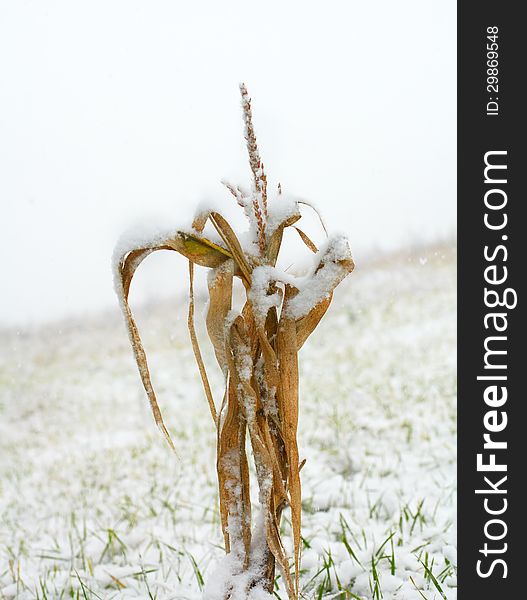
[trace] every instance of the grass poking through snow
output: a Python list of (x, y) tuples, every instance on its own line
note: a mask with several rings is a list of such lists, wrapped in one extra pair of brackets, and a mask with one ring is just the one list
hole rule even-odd
[[(214, 428), (204, 411), (202, 394), (184, 324), (184, 307), (162, 305), (137, 311), (156, 386), (164, 401), (165, 419), (182, 452), (179, 459), (171, 455), (153, 427), (119, 316), (114, 313), (88, 323), (63, 323), (30, 332), (3, 331), (0, 362), (0, 599), (198, 599), (222, 551), (217, 504)], [(402, 254), (359, 269), (335, 296), (333, 309), (320, 324), (315, 338), (301, 350), (299, 441), (304, 493), (300, 595), (309, 599), (455, 600), (456, 596), (455, 460), (456, 434), (455, 372), (455, 256), (449, 248), (439, 246), (408, 256)], [(286, 600), (283, 580), (276, 576), (275, 597)], [(290, 543), (290, 526), (284, 521), (283, 536)], [(214, 385), (221, 384), (221, 374), (210, 372)]]

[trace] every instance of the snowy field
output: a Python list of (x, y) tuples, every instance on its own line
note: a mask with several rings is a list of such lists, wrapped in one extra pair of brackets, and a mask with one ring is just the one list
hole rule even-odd
[[(25, 333), (9, 331), (0, 332), (0, 599), (96, 599), (135, 598), (164, 600), (200, 598), (223, 551), (216, 495), (215, 436), (186, 331), (186, 307), (179, 300), (135, 309), (164, 416), (179, 453), (174, 457), (154, 425), (120, 315), (115, 311), (84, 323), (66, 322)], [(299, 453), (307, 460), (303, 470), (303, 543), (301, 585), (303, 598), (411, 600), (456, 598), (456, 544), (455, 251), (447, 245), (394, 255), (359, 267), (337, 290), (334, 304), (301, 352)], [(218, 400), (222, 378), (210, 369)], [(287, 600), (279, 577), (275, 596)], [(209, 366), (213, 364), (211, 349), (202, 343)], [(288, 519), (283, 522), (285, 542), (290, 544)]]

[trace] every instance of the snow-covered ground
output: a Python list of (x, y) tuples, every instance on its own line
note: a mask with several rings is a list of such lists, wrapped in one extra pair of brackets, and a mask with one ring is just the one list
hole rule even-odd
[[(154, 425), (118, 311), (84, 323), (72, 322), (49, 325), (35, 332), (0, 332), (0, 598), (78, 599), (147, 598), (160, 600), (198, 598), (223, 553), (216, 494), (215, 435), (188, 339), (185, 306), (177, 301), (136, 309), (165, 421), (177, 446), (178, 456), (173, 455)], [(301, 585), (305, 599), (326, 597), (407, 600), (456, 599), (456, 545), (455, 249), (445, 245), (391, 256), (359, 267), (338, 290), (332, 307), (301, 352), (300, 451), (307, 461), (303, 469), (303, 543)], [(218, 399), (221, 386), (221, 374), (210, 370)], [(203, 342), (206, 359), (213, 366), (211, 349)], [(286, 600), (280, 578), (276, 595)], [(289, 543), (287, 518), (284, 523), (285, 541)]]

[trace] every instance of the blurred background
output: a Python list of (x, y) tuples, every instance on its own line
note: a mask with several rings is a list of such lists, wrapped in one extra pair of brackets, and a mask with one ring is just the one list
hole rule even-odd
[[(376, 252), (448, 238), (455, 233), (456, 175), (455, 52), (456, 6), (454, 1), (297, 2), (191, 2), (115, 0), (20, 2), (0, 2), (0, 168), (2, 291), (0, 295), (0, 325), (19, 327), (116, 307), (110, 263), (112, 250), (121, 232), (142, 222), (189, 223), (195, 205), (206, 196), (230, 204), (234, 201), (219, 183), (222, 178), (246, 184), (250, 175), (243, 139), (238, 83), (245, 80), (252, 98), (256, 131), (271, 187), (281, 182), (284, 191), (312, 200), (322, 211), (331, 227), (348, 232), (357, 264)], [(134, 284), (135, 301), (176, 293), (187, 265), (179, 256), (159, 254), (147, 259)]]

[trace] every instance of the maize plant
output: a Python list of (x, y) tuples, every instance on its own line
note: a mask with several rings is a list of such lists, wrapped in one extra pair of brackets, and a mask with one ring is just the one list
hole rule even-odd
[[(163, 421), (151, 380), (146, 356), (128, 300), (131, 281), (138, 266), (148, 255), (159, 250), (177, 251), (189, 261), (189, 299), (188, 324), (190, 339), (217, 436), (217, 470), (221, 524), (229, 567), (220, 598), (249, 598), (257, 588), (272, 594), (276, 567), (280, 569), (290, 599), (298, 599), (301, 543), (301, 467), (297, 443), (299, 373), (298, 353), (329, 307), (335, 287), (353, 270), (354, 265), (347, 240), (341, 235), (327, 236), (320, 250), (297, 225), (301, 218), (300, 207), (304, 202), (283, 194), (280, 185), (272, 196), (268, 194), (267, 177), (260, 156), (253, 127), (251, 101), (243, 83), (241, 90), (245, 137), (252, 176), (250, 189), (223, 182), (243, 211), (249, 223), (248, 231), (238, 235), (226, 218), (217, 210), (200, 209), (190, 228), (157, 236), (119, 251), (115, 261), (116, 285), (140, 375), (156, 422), (173, 449), (173, 443)], [(214, 400), (194, 325), (194, 265), (209, 268), (208, 285), (209, 299), (206, 326), (216, 359), (224, 375), (225, 386), (220, 403)], [(311, 270), (303, 277), (293, 276), (276, 267), (285, 229), (294, 228), (313, 257)], [(258, 487), (261, 519), (258, 527), (251, 515), (249, 448), (254, 462), (254, 474)], [(292, 548), (286, 549), (281, 538), (281, 517), (289, 509), (292, 534)], [(241, 280), (245, 294), (243, 308), (238, 313), (232, 310), (234, 278)], [(205, 236), (205, 226), (212, 232)]]

